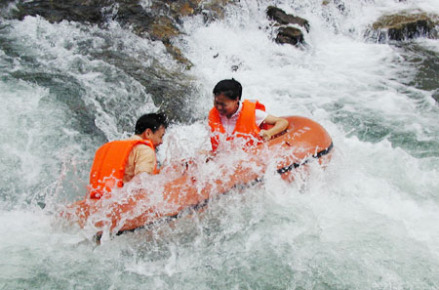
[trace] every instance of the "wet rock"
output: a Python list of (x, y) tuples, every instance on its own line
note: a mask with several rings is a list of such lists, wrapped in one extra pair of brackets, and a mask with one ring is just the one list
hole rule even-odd
[(280, 44), (286, 44), (284, 43), (295, 45), (299, 44), (304, 42), (303, 34), (301, 30), (293, 27), (281, 27), (279, 30), (276, 38), (275, 41)]
[(399, 52), (406, 62), (410, 63), (411, 66), (416, 67), (416, 73), (414, 77), (408, 84), (413, 87), (423, 90), (427, 91), (431, 91), (439, 89), (439, 53), (427, 47), (420, 45), (416, 42), (407, 42), (405, 43), (399, 43), (396, 47), (400, 48)]
[(381, 16), (372, 26), (372, 38), (376, 38), (378, 41), (393, 40), (400, 41), (419, 37), (438, 38), (437, 26), (439, 25), (439, 16), (420, 11), (403, 11), (396, 14)]
[(35, 16), (39, 15), (51, 22), (59, 22), (63, 20), (83, 22), (98, 23), (104, 20), (104, 16), (101, 11), (102, 8), (110, 5), (110, 1), (87, 1), (69, 0), (61, 1), (39, 0), (33, 1), (18, 1), (16, 4), (16, 10), (13, 11), (13, 17), (21, 20), (26, 16)]
[(215, 1), (207, 1), (207, 3), (203, 3), (201, 8), (201, 12), (203, 16), (204, 20), (205, 23), (209, 23), (215, 20), (216, 19), (223, 19), (225, 15), (225, 8), (227, 4), (235, 2), (236, 1), (226, 0), (217, 0)]
[(432, 94), (433, 99), (439, 104), (439, 89), (435, 90)]
[[(78, 81), (69, 76), (44, 72), (37, 73), (19, 72), (15, 72), (11, 74), (14, 78), (35, 83), (42, 87), (47, 88), (51, 94), (40, 101), (42, 104), (46, 102), (50, 103), (57, 102), (65, 104), (69, 110), (70, 117), (71, 122), (70, 126), (82, 133), (96, 136), (104, 140), (105, 137), (102, 131), (95, 125), (94, 118), (94, 114), (86, 105), (81, 97), (85, 92)], [(44, 99), (47, 98), (51, 98), (51, 100)]]
[(409, 41), (404, 42), (398, 42), (394, 44), (395, 49), (397, 49), (398, 53), (408, 66), (416, 69), (414, 74), (412, 70), (404, 71), (400, 71), (400, 75), (404, 80), (405, 78), (404, 85), (418, 89), (422, 91), (432, 92), (432, 97), (437, 103), (439, 100), (439, 53), (433, 48), (426, 46), (421, 42)]
[(309, 24), (307, 20), (290, 14), (285, 13), (283, 10), (273, 6), (269, 6), (267, 9), (267, 14), (268, 18), (275, 21), (279, 27), (277, 35), (275, 39), (276, 43), (283, 44), (287, 44), (296, 45), (304, 43), (304, 36), (302, 30), (298, 28), (289, 25), (296, 25), (304, 28), (308, 33), (310, 28)]
[[(72, 21), (84, 24), (96, 25), (103, 29), (107, 29), (109, 21), (116, 21), (123, 27), (131, 30), (140, 37), (162, 42), (169, 53), (186, 69), (191, 68), (192, 64), (174, 44), (172, 39), (181, 34), (182, 18), (198, 15), (202, 15), (205, 22), (207, 23), (223, 17), (226, 5), (235, 2), (234, 0), (212, 0), (208, 1), (196, 0), (90, 0), (65, 0), (61, 1), (47, 0), (0, 0), (0, 16), (9, 19), (23, 19), (27, 16), (40, 16), (53, 23), (64, 21)], [(112, 64), (140, 83), (152, 97), (156, 106), (167, 113), (172, 120), (185, 123), (198, 116), (200, 112), (194, 112), (195, 107), (193, 103), (199, 94), (191, 79), (182, 71), (174, 72), (161, 65), (159, 60), (150, 60), (157, 63), (149, 70), (141, 65), (136, 57), (114, 50), (112, 41), (108, 40), (108, 50), (104, 46), (100, 52), (90, 50), (89, 54), (108, 63)], [(87, 130), (94, 130), (87, 128), (88, 124), (80, 124)]]
[[(200, 14), (204, 15), (205, 21), (210, 21), (224, 16), (224, 7), (234, 0), (213, 0), (206, 3), (201, 0), (155, 0), (144, 2), (137, 0), (65, 0), (61, 1), (43, 0), (23, 1), (25, 0), (13, 1), (3, 0), (0, 4), (2, 8), (1, 16), (8, 17), (22, 20), (26, 16), (40, 16), (51, 22), (59, 22), (64, 20), (85, 23), (96, 24), (104, 28), (109, 20), (114, 20), (120, 23), (122, 27), (128, 27), (132, 28), (133, 32), (140, 36), (163, 42), (171, 54), (189, 69), (192, 65), (189, 60), (184, 57), (179, 49), (173, 46), (171, 39), (180, 34), (180, 26), (182, 18)], [(14, 9), (6, 9), (6, 7), (13, 5)]]
[[(179, 70), (174, 71), (164, 66), (157, 60), (146, 54), (136, 54), (132, 55), (124, 50), (120, 51), (110, 48), (114, 46), (111, 39), (108, 39), (109, 45), (109, 49), (91, 50), (90, 53), (93, 59), (99, 59), (118, 68), (121, 71), (141, 84), (145, 91), (152, 97), (154, 104), (167, 114), (172, 121), (186, 123), (191, 121), (198, 116), (193, 102), (196, 102), (197, 98), (200, 94), (197, 90), (197, 87), (193, 85), (194, 80)], [(143, 101), (142, 96), (134, 97), (130, 102), (139, 103)], [(119, 108), (121, 106), (117, 104), (105, 107), (111, 110), (111, 107)], [(144, 65), (148, 62), (152, 62), (154, 65)]]
[(273, 6), (269, 6), (267, 9), (267, 15), (270, 19), (274, 20), (280, 24), (282, 25), (295, 24), (296, 24), (304, 28), (305, 28), (306, 32), (309, 32), (310, 27), (309, 22), (305, 19), (289, 14), (288, 14), (284, 11), (283, 10)]

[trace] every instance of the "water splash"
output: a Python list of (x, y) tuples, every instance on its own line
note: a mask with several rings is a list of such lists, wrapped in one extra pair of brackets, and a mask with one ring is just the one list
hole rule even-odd
[[(323, 288), (388, 289), (401, 288), (434, 289), (439, 287), (438, 211), (438, 106), (431, 97), (434, 88), (420, 80), (435, 79), (430, 70), (418, 68), (439, 51), (436, 40), (417, 40), (405, 47), (373, 43), (363, 38), (367, 26), (384, 13), (413, 7), (439, 13), (437, 1), (351, 1), (342, 8), (333, 0), (325, 7), (318, 1), (275, 1), (280, 8), (309, 20), (312, 28), (306, 36), (307, 46), (301, 49), (275, 44), (272, 40), (276, 29), (264, 15), (268, 1), (242, 1), (228, 8), (226, 19), (208, 24), (197, 18), (184, 20), (185, 35), (175, 41), (194, 64), (191, 74), (199, 93), (197, 116), (205, 116), (212, 105), (211, 89), (220, 79), (234, 77), (244, 85), (244, 98), (256, 98), (266, 104), (269, 112), (276, 115), (303, 115), (318, 121), (330, 132), (337, 146), (332, 161), (325, 171), (312, 167), (308, 179), (298, 171), (296, 182), (291, 185), (283, 183), (278, 176), (267, 176), (265, 183), (238, 189), (212, 200), (203, 212), (189, 212), (170, 223), (157, 223), (148, 228), (108, 239), (96, 248), (87, 232), (78, 228), (59, 225), (53, 214), (56, 207), (81, 198), (94, 150), (105, 140), (127, 135), (140, 112), (155, 109), (150, 93), (137, 81), (100, 57), (108, 48), (120, 42), (121, 53), (143, 54), (142, 45), (156, 58), (165, 57), (164, 64), (172, 66), (174, 62), (163, 55), (163, 47), (147, 43), (116, 27), (114, 42), (108, 42), (112, 33), (74, 23), (49, 24), (40, 18), (26, 18), (23, 22), (9, 21), (1, 30), (1, 63), (2, 137), (0, 156), (3, 165), (0, 223), (3, 234), (0, 250), (4, 258), (0, 264), (0, 282), (10, 288), (90, 288), (231, 289), (235, 288), (268, 289)], [(161, 159), (187, 157), (208, 146), (207, 128), (201, 122), (171, 127), (160, 154)], [(201, 173), (207, 178), (216, 168), (207, 168)], [(41, 201), (48, 204), (44, 210), (36, 204)], [(154, 65), (145, 60), (144, 66)]]

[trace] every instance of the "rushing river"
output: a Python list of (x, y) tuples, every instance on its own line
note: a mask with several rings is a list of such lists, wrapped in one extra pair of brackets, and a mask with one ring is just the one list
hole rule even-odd
[[(381, 15), (405, 9), (418, 9), (439, 14), (438, 0), (352, 0), (340, 7), (330, 3), (324, 7), (318, 0), (294, 1), (260, 1), (247, 0), (228, 7), (225, 19), (204, 25), (202, 17), (187, 19), (183, 24), (184, 34), (174, 42), (194, 65), (186, 72), (168, 55), (163, 44), (142, 39), (112, 23), (108, 30), (71, 22), (52, 24), (39, 17), (28, 17), (23, 20), (0, 20), (1, 177), (0, 192), (0, 289), (439, 289), (439, 107), (433, 96), (439, 93), (439, 41), (422, 38), (401, 43), (379, 43), (366, 37), (368, 26)], [(89, 232), (60, 222), (56, 212), (65, 205), (83, 197), (94, 152), (103, 142), (129, 136), (138, 115), (158, 109), (147, 89), (113, 63), (106, 62), (100, 55), (109, 51), (116, 55), (132, 55), (141, 72), (161, 65), (172, 72), (186, 74), (199, 92), (191, 101), (194, 119), (171, 126), (159, 153), (162, 160), (190, 156), (209, 147), (205, 119), (212, 104), (212, 88), (219, 80), (232, 77), (242, 82), (244, 98), (259, 99), (273, 115), (302, 115), (321, 123), (334, 139), (335, 153), (327, 170), (312, 166), (308, 177), (297, 171), (297, 181), (289, 185), (271, 174), (262, 183), (234, 191), (212, 200), (206, 210), (169, 222), (158, 223), (148, 228), (104, 239), (98, 247)], [(266, 6), (274, 5), (310, 21), (311, 29), (305, 37), (307, 43), (302, 49), (273, 42), (275, 28), (265, 15)]]

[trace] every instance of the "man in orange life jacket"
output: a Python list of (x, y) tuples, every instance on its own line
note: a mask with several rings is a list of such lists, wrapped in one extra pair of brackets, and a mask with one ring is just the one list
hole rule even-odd
[(155, 149), (162, 144), (164, 134), (168, 124), (166, 115), (160, 113), (153, 113), (143, 115), (137, 120), (135, 128), (135, 135), (126, 140), (119, 140), (106, 143), (97, 150), (90, 174), (89, 197), (93, 199), (99, 199), (105, 194), (111, 192), (112, 188), (117, 187), (122, 187), (124, 183), (129, 182), (135, 176), (141, 173), (156, 174), (159, 172), (156, 158)]
[[(269, 140), (275, 135), (287, 129), (289, 124), (286, 119), (271, 115), (265, 112), (265, 106), (257, 101), (245, 100), (241, 103), (242, 87), (240, 83), (232, 78), (220, 81), (213, 89), (214, 99), (214, 107), (210, 110), (209, 117), (209, 124), (211, 131), (211, 135), (212, 151), (215, 152), (223, 138), (220, 136), (225, 134), (228, 141), (233, 140), (237, 137), (245, 140), (244, 147), (255, 145)], [(261, 129), (265, 124), (274, 126), (267, 130)]]

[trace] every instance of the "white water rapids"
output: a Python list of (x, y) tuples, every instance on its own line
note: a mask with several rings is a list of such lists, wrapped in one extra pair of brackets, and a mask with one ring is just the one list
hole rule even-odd
[[(162, 160), (190, 156), (208, 147), (208, 136), (203, 119), (212, 105), (212, 88), (219, 80), (232, 77), (243, 83), (243, 98), (259, 99), (273, 115), (301, 115), (320, 122), (333, 138), (335, 152), (326, 171), (312, 165), (309, 177), (299, 176), (293, 184), (284, 183), (278, 176), (266, 176), (265, 182), (213, 199), (204, 211), (104, 240), (97, 247), (88, 232), (59, 222), (55, 211), (61, 206), (83, 197), (94, 152), (103, 142), (128, 136), (130, 127), (141, 114), (157, 109), (148, 93), (140, 84), (111, 65), (93, 57), (106, 49), (116, 49), (139, 56), (149, 55), (171, 70), (178, 72), (180, 67), (165, 51), (164, 45), (142, 39), (116, 25), (108, 31), (75, 23), (51, 24), (39, 17), (27, 17), (23, 21), (5, 20), (1, 23), (0, 78), (1, 157), (0, 214), (0, 289), (439, 289), (439, 108), (432, 95), (439, 86), (438, 74), (419, 74), (429, 56), (439, 56), (439, 41), (422, 38), (406, 43), (407, 47), (365, 40), (367, 27), (383, 14), (408, 9), (418, 9), (439, 14), (438, 0), (376, 1), (352, 0), (341, 9), (331, 2), (323, 7), (320, 1), (248, 1), (228, 6), (225, 19), (205, 25), (201, 17), (188, 19), (183, 23), (184, 35), (173, 41), (194, 65), (189, 72), (200, 93), (194, 106), (200, 120), (192, 124), (171, 126), (159, 154)], [(287, 12), (309, 19), (311, 30), (305, 36), (306, 46), (299, 48), (274, 43), (275, 29), (264, 13), (268, 5), (276, 5)], [(427, 78), (437, 87), (428, 88), (417, 85)], [(157, 64), (152, 60), (141, 64), (146, 68)], [(109, 44), (104, 41), (108, 36), (115, 42)]]

